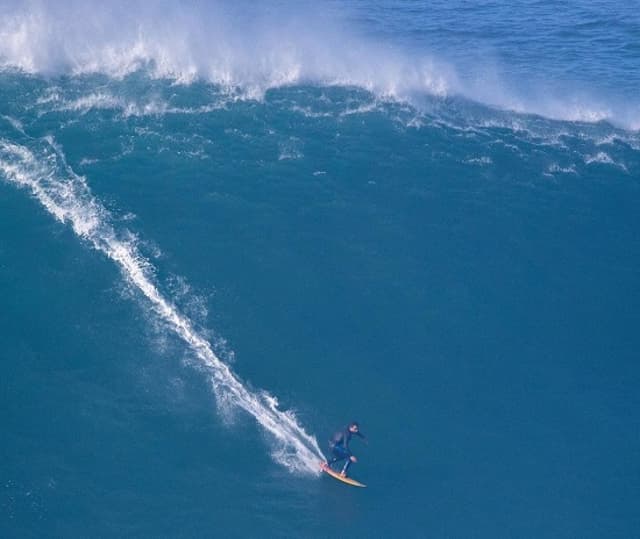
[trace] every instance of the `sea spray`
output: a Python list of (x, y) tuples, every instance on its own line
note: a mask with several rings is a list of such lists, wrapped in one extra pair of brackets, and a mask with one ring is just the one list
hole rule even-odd
[[(472, 65), (452, 60), (437, 40), (428, 46), (412, 47), (370, 35), (354, 21), (358, 7), (337, 1), (333, 7), (306, 2), (283, 2), (275, 4), (211, 2), (66, 2), (62, 5), (36, 1), (10, 2), (0, 9), (0, 70), (14, 70), (47, 77), (99, 74), (118, 80), (142, 71), (150, 77), (170, 80), (178, 85), (204, 81), (244, 99), (263, 99), (270, 89), (301, 85), (356, 87), (372, 93), (376, 98), (406, 102), (427, 109), (431, 100), (455, 97), (522, 114), (534, 114), (561, 120), (595, 123), (607, 121), (630, 130), (638, 130), (640, 111), (632, 78), (623, 92), (595, 88), (591, 78), (582, 81), (562, 80), (556, 72), (511, 74), (513, 66), (504, 64), (492, 54), (476, 51)], [(98, 94), (83, 98), (68, 106), (119, 106), (118, 97)], [(633, 69), (626, 70), (625, 80), (633, 74)], [(129, 114), (142, 113), (135, 106)]]

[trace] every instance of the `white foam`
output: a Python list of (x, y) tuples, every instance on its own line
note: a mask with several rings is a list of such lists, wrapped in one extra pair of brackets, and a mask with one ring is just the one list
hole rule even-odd
[(291, 137), (284, 142), (279, 143), (279, 154), (278, 159), (279, 161), (286, 160), (297, 160), (302, 159), (304, 155), (301, 149), (302, 142), (297, 137)]
[[(589, 88), (547, 87), (543, 80), (524, 84), (520, 81), (508, 80), (491, 58), (477, 68), (477, 77), (457, 75), (469, 71), (441, 60), (428, 51), (410, 51), (394, 43), (365, 37), (349, 17), (347, 5), (336, 11), (310, 2), (263, 3), (210, 1), (206, 2), (143, 2), (139, 0), (112, 0), (108, 2), (69, 0), (63, 3), (33, 0), (29, 2), (9, 1), (0, 10), (0, 68), (18, 69), (28, 73), (50, 75), (64, 74), (79, 75), (101, 73), (118, 79), (143, 69), (152, 77), (167, 78), (178, 84), (188, 84), (198, 80), (208, 81), (227, 90), (229, 99), (262, 99), (268, 89), (291, 85), (308, 84), (352, 86), (371, 91), (377, 98), (406, 101), (418, 106), (428, 96), (459, 96), (505, 110), (574, 122), (610, 121), (627, 129), (638, 130), (640, 123), (640, 105), (636, 102), (589, 94)], [(170, 112), (157, 102), (148, 110), (132, 107), (130, 115)]]
[(157, 116), (169, 114), (203, 114), (220, 109), (226, 105), (226, 101), (224, 97), (212, 103), (195, 107), (177, 107), (171, 106), (165, 101), (157, 97), (135, 101), (121, 97), (105, 91), (92, 92), (73, 98), (65, 98), (61, 90), (56, 87), (55, 91), (47, 90), (45, 94), (36, 101), (40, 115), (52, 112), (65, 112), (69, 111), (85, 114), (93, 110), (112, 110), (119, 111), (123, 118), (135, 116), (139, 117), (146, 116)]
[(104, 109), (125, 108), (125, 106), (121, 100), (107, 93), (101, 92), (93, 93), (68, 101), (62, 100), (61, 104), (55, 107), (54, 110), (73, 111), (78, 111), (84, 113), (92, 109)]
[(613, 160), (607, 153), (603, 152), (598, 152), (597, 154), (585, 157), (585, 163), (589, 164), (593, 163), (612, 164), (616, 164)]
[(556, 163), (552, 163), (547, 169), (547, 172), (551, 175), (559, 173), (570, 174), (577, 174), (577, 172), (574, 165), (563, 167)]
[(38, 155), (27, 147), (0, 139), (0, 171), (9, 182), (30, 190), (39, 202), (60, 222), (70, 224), (76, 234), (117, 264), (127, 281), (148, 300), (148, 304), (160, 320), (185, 343), (198, 360), (198, 365), (207, 372), (218, 404), (223, 412), (228, 407), (243, 409), (251, 415), (269, 435), (273, 443), (272, 457), (291, 471), (318, 474), (318, 462), (323, 456), (314, 437), (306, 433), (292, 412), (279, 410), (276, 399), (265, 392), (253, 392), (247, 389), (233, 372), (214, 352), (210, 343), (194, 326), (191, 320), (160, 292), (153, 279), (154, 267), (137, 250), (135, 236), (125, 229), (117, 231), (112, 224), (113, 220), (107, 211), (92, 194), (84, 178), (76, 174), (66, 163), (64, 155), (50, 137)]
[(610, 155), (605, 152), (601, 151), (594, 155), (589, 155), (584, 158), (585, 163), (588, 164), (598, 163), (599, 164), (606, 164), (618, 167), (619, 168), (626, 172), (628, 172), (627, 168), (624, 164), (616, 162)]
[(468, 164), (472, 164), (482, 166), (491, 165), (493, 162), (490, 156), (482, 156), (480, 157), (475, 157), (464, 160), (464, 162)]
[(242, 98), (260, 99), (269, 88), (309, 82), (322, 84), (361, 87), (383, 96), (408, 97), (413, 91), (445, 96), (456, 82), (454, 71), (431, 57), (411, 58), (357, 35), (335, 16), (308, 3), (298, 9), (293, 4), (283, 8), (210, 2), (203, 4), (150, 4), (115, 0), (107, 3), (69, 1), (63, 5), (37, 1), (24, 5), (18, 3), (0, 17), (0, 65), (38, 74), (79, 74), (102, 73), (118, 79), (141, 69), (147, 69), (152, 76), (171, 79), (182, 85), (201, 78), (227, 88)]
[(2, 115), (2, 118), (9, 122), (12, 127), (16, 130), (22, 134), (25, 134), (23, 124), (17, 119), (13, 117), (5, 115)]

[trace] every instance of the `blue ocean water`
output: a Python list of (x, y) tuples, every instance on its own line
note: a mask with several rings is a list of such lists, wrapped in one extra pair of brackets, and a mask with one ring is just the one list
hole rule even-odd
[[(433, 2), (337, 0), (317, 3), (185, 2), (1, 2), (0, 9), (0, 409), (3, 431), (0, 465), (0, 536), (5, 537), (632, 537), (640, 534), (640, 365), (640, 279), (640, 10), (635, 2)], [(319, 474), (318, 465), (333, 431), (357, 418), (369, 444), (354, 440), (352, 475), (369, 486), (356, 490)]]

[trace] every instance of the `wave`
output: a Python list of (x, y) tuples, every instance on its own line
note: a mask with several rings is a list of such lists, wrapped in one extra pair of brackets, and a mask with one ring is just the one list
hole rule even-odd
[(217, 356), (208, 340), (196, 329), (190, 318), (178, 310), (174, 303), (162, 294), (154, 281), (154, 266), (138, 252), (136, 236), (126, 229), (116, 229), (108, 211), (93, 195), (84, 177), (76, 174), (67, 163), (62, 151), (51, 136), (37, 142), (39, 147), (35, 152), (26, 146), (0, 138), (0, 172), (11, 183), (29, 190), (51, 215), (61, 222), (70, 224), (75, 234), (116, 263), (126, 280), (145, 297), (153, 313), (178, 337), (185, 343), (198, 360), (198, 366), (204, 369), (208, 375), (219, 408), (223, 411), (239, 408), (248, 412), (269, 435), (273, 443), (272, 454), (274, 460), (293, 472), (318, 474), (318, 461), (325, 459), (315, 438), (307, 433), (298, 422), (293, 412), (280, 410), (277, 399), (266, 392), (249, 390), (223, 361)]
[(261, 8), (240, 2), (232, 6), (220, 2), (179, 4), (166, 2), (136, 3), (111, 2), (107, 5), (71, 1), (63, 6), (33, 1), (5, 10), (0, 25), (0, 58), (3, 64), (30, 73), (52, 74), (67, 73), (73, 74), (102, 73), (119, 78), (144, 68), (156, 77), (169, 78), (182, 83), (203, 79), (225, 87), (243, 88), (248, 97), (261, 97), (268, 88), (306, 82), (363, 87), (377, 93), (388, 95), (406, 94), (411, 91), (426, 91), (440, 95), (446, 94), (454, 80), (453, 74), (426, 58), (416, 62), (350, 33), (338, 19), (306, 3), (303, 8)]
[(410, 102), (413, 106), (424, 106), (425, 99), (458, 96), (496, 108), (574, 122), (611, 122), (626, 129), (640, 130), (640, 105), (602, 98), (569, 88), (560, 88), (555, 91), (526, 83), (526, 88), (502, 80), (492, 60), (471, 79), (466, 68), (446, 62), (427, 51), (411, 51), (390, 41), (365, 36), (342, 5), (339, 10), (306, 2), (251, 3), (241, 0), (237, 2), (115, 2), (104, 3), (71, 1), (61, 4), (33, 0), (6, 4), (0, 11), (0, 67), (44, 76), (102, 74), (119, 79), (142, 70), (150, 76), (187, 84), (202, 80), (233, 91), (247, 99), (262, 99), (268, 90), (285, 86), (310, 84), (359, 87), (381, 98)]

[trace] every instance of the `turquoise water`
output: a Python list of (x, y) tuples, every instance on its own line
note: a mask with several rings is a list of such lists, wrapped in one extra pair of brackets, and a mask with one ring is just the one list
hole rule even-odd
[[(2, 453), (0, 468), (0, 532), (3, 537), (631, 537), (638, 534), (639, 396), (640, 133), (640, 20), (636, 9), (609, 2), (333, 2), (320, 4), (166, 3), (123, 5), (4, 3), (0, 9), (0, 308)], [(333, 430), (357, 418), (370, 444), (352, 443), (359, 461), (350, 472), (369, 488), (352, 489), (320, 475), (317, 467)]]

